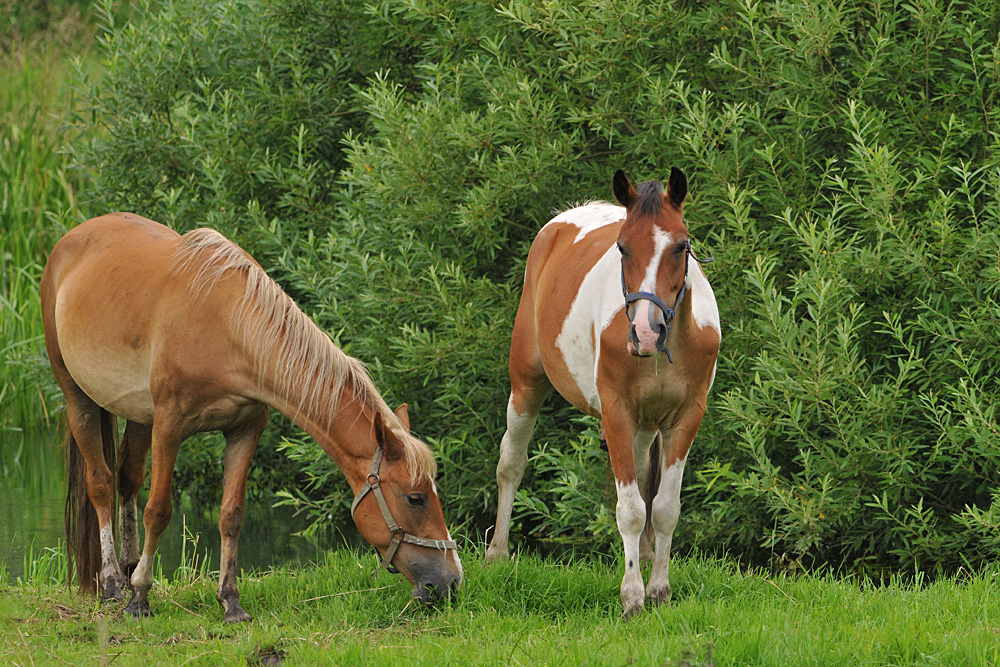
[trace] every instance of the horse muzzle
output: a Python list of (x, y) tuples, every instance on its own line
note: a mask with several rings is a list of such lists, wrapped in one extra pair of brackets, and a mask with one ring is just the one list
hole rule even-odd
[(429, 606), (434, 606), (437, 602), (449, 600), (456, 594), (461, 584), (461, 580), (459, 576), (448, 573), (447, 575), (421, 580), (413, 588), (412, 597)]
[(629, 332), (629, 339), (627, 343), (627, 350), (632, 356), (641, 357), (653, 356), (659, 352), (665, 352), (669, 355), (666, 346), (666, 341), (669, 331), (669, 326), (663, 322), (658, 322), (655, 327), (651, 327), (638, 331), (636, 326), (630, 323)]

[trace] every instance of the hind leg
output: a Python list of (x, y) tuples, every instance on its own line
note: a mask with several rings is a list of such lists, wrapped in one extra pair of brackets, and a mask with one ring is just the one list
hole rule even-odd
[(114, 417), (101, 408), (74, 384), (64, 387), (67, 401), (67, 416), (70, 430), (85, 462), (87, 493), (98, 519), (101, 562), (97, 583), (102, 599), (123, 600), (121, 590), (124, 579), (114, 554), (113, 508), (114, 491), (112, 474), (104, 455), (104, 438), (114, 439), (116, 429)]
[[(539, 408), (548, 392), (546, 390), (539, 400), (536, 396), (532, 396), (527, 408), (515, 393), (510, 394), (507, 411), (507, 429), (501, 441), (501, 450), (496, 473), (498, 485), (498, 507), (494, 533), (486, 554), (486, 560), (491, 561), (508, 557), (508, 544), (513, 502), (527, 464), (527, 454), (528, 444), (535, 425)], [(521, 410), (517, 409), (520, 402)]]
[(539, 353), (537, 335), (535, 330), (531, 290), (526, 288), (520, 303), (513, 330), (509, 366), (511, 390), (506, 417), (507, 428), (501, 442), (499, 459), (496, 472), (498, 485), (498, 508), (494, 534), (486, 553), (487, 562), (508, 557), (508, 543), (512, 508), (517, 490), (526, 467), (528, 445), (541, 405), (554, 388), (546, 375)]
[(146, 459), (151, 445), (151, 426), (128, 421), (119, 451), (119, 470), (118, 479), (120, 508), (119, 515), (119, 537), (120, 543), (119, 566), (125, 578), (130, 578), (138, 563), (140, 555), (137, 514), (137, 496), (144, 480)]
[(152, 616), (148, 596), (153, 580), (152, 571), (155, 554), (160, 537), (168, 525), (172, 514), (171, 484), (174, 467), (180, 444), (184, 437), (175, 424), (160, 416), (158, 410), (157, 419), (153, 426), (151, 438), (152, 460), (149, 496), (144, 511), (144, 524), (145, 532), (143, 550), (138, 563), (131, 577), (133, 597), (126, 610), (132, 616)]
[(220, 566), (220, 579), (217, 598), (224, 610), (224, 623), (250, 621), (251, 617), (240, 604), (237, 582), (238, 571), (237, 564), (238, 541), (245, 510), (245, 500), (246, 480), (252, 456), (267, 422), (268, 410), (264, 409), (258, 417), (236, 430), (225, 433), (226, 443), (224, 470), (224, 488), (219, 523), (221, 539)]

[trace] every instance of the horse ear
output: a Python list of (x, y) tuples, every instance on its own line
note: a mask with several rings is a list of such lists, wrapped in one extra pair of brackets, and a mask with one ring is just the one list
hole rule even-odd
[(613, 177), (613, 192), (618, 202), (628, 209), (634, 204), (638, 194), (622, 170), (617, 170)]
[(410, 423), (408, 415), (408, 404), (404, 403), (397, 408), (394, 412), (396, 416), (400, 421), (408, 433), (410, 430)]
[(387, 460), (399, 460), (403, 455), (403, 450), (402, 445), (396, 436), (386, 425), (381, 412), (376, 410), (374, 421), (374, 428), (377, 445), (381, 447)]
[(676, 167), (672, 167), (668, 183), (667, 195), (670, 201), (679, 209), (687, 194), (687, 179), (684, 173)]

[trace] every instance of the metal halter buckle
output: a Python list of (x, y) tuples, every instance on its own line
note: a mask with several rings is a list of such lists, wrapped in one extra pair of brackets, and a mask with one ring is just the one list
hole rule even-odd
[(392, 572), (392, 560), (399, 546), (403, 542), (420, 546), (442, 550), (457, 549), (457, 543), (453, 540), (436, 540), (418, 537), (410, 534), (396, 523), (387, 504), (380, 486), (379, 470), (383, 455), (382, 447), (377, 447), (374, 455), (372, 468), (366, 479), (365, 483), (355, 497), (351, 507), (351, 515), (354, 519), (356, 509), (362, 499), (366, 496), (369, 491), (373, 492), (382, 514), (393, 537), (382, 559), (381, 566)]

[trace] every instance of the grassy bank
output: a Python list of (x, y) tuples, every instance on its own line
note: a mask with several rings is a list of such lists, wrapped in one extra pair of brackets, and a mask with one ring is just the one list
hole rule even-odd
[(82, 177), (69, 169), (64, 149), (70, 140), (66, 126), (75, 102), (73, 87), (74, 57), (87, 58), (93, 41), (93, 28), (83, 21), (76, 6), (70, 4), (57, 15), (47, 16), (40, 26), (32, 22), (29, 34), (14, 36), (0, 43), (0, 412), (0, 428), (29, 426), (50, 422), (54, 388), (43, 346), (37, 284), (46, 255), (69, 222), (82, 216), (76, 200)]
[(0, 660), (5, 664), (89, 664), (140, 665), (276, 664), (483, 665), (991, 665), (1000, 662), (1000, 571), (995, 569), (959, 579), (945, 579), (924, 586), (895, 582), (879, 589), (860, 582), (821, 576), (773, 577), (708, 558), (685, 559), (674, 564), (674, 601), (629, 622), (620, 619), (618, 566), (591, 561), (562, 565), (523, 554), (512, 563), (484, 570), (480, 553), (466, 552), (466, 583), (460, 599), (436, 614), (408, 605), (409, 589), (401, 577), (379, 572), (372, 576), (373, 558), (342, 551), (330, 554), (321, 566), (300, 571), (276, 571), (241, 579), (242, 601), (255, 620), (247, 625), (223, 626), (214, 593), (217, 582), (195, 567), (174, 583), (158, 582), (153, 591), (154, 618), (139, 622), (123, 617), (123, 605), (97, 605), (50, 582), (44, 573), (60, 571), (58, 564), (41, 567), (32, 581), (7, 587), (0, 595)]

